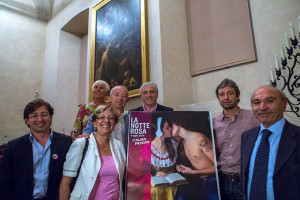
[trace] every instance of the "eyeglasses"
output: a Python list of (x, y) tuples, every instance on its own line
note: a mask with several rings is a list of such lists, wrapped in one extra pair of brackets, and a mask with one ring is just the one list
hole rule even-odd
[(41, 113), (41, 115), (35, 114), (29, 115), (28, 118), (36, 120), (40, 117), (39, 116), (43, 119), (45, 119), (49, 117), (50, 116), (49, 113)]
[(100, 115), (100, 116), (96, 118), (99, 120), (104, 121), (106, 119), (110, 121), (115, 121), (115, 118), (112, 116), (108, 116)]

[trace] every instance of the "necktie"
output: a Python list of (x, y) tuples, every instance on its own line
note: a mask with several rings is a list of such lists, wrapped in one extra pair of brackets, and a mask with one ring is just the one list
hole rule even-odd
[(254, 167), (251, 185), (250, 190), (250, 200), (266, 200), (266, 193), (267, 177), (268, 167), (269, 155), (270, 147), (268, 139), (268, 137), (273, 133), (267, 129), (262, 130), (262, 138), (259, 147), (257, 151)]

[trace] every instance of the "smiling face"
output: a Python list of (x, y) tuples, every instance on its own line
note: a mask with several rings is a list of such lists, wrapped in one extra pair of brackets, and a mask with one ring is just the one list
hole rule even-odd
[(220, 88), (218, 91), (218, 100), (223, 109), (231, 109), (236, 108), (239, 100), (239, 95), (238, 97), (234, 89), (234, 88), (227, 86), (223, 88)]
[(150, 107), (155, 105), (158, 97), (158, 92), (155, 87), (151, 85), (146, 85), (148, 86), (144, 86), (141, 91), (141, 98), (144, 104)]
[(93, 96), (94, 98), (99, 99), (97, 98), (101, 99), (104, 99), (106, 96), (108, 92), (106, 89), (105, 85), (100, 83), (93, 86), (95, 87), (92, 88)]
[(162, 128), (163, 135), (165, 138), (169, 138), (172, 137), (172, 129), (169, 125), (168, 122), (164, 122), (164, 124)]
[(115, 108), (115, 109), (119, 109), (124, 110), (125, 107), (128, 100), (128, 90), (123, 86), (116, 86), (112, 89), (111, 93), (110, 98), (111, 96), (111, 106)]
[(98, 134), (99, 133), (101, 135), (110, 135), (114, 129), (115, 127), (115, 118), (113, 112), (109, 111), (110, 110), (105, 110), (105, 111), (101, 113), (97, 116), (95, 121), (93, 123), (96, 128)]
[(46, 106), (44, 105), (40, 107), (39, 107), (33, 112), (29, 114), (27, 119), (25, 119), (26, 124), (28, 125), (30, 129), (33, 134), (38, 133), (50, 133), (50, 128), (52, 121), (52, 115), (51, 117)]
[(270, 86), (264, 86), (259, 88), (254, 92), (252, 96), (251, 101), (252, 110), (256, 118), (263, 124), (266, 129), (281, 119), (285, 110), (287, 102), (281, 95), (281, 94), (277, 89)]

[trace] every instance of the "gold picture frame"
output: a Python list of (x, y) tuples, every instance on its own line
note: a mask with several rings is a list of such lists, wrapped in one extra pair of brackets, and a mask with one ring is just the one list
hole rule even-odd
[(141, 85), (149, 80), (148, 53), (147, 23), (146, 0), (103, 0), (92, 9), (91, 38), (90, 70), (89, 77), (89, 99), (92, 100), (92, 86), (95, 80), (104, 80), (109, 84), (111, 88), (117, 85), (122, 85), (126, 86), (129, 92), (129, 97), (134, 97), (140, 94), (139, 89)]

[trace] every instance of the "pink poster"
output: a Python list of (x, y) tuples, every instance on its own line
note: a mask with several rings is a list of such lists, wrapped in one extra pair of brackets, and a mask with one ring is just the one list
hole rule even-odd
[(171, 200), (175, 199), (186, 200), (219, 200), (219, 194), (214, 139), (211, 124), (210, 112), (172, 111), (174, 112), (131, 112), (129, 119), (128, 144), (126, 187), (126, 199), (133, 200)]
[(128, 146), (127, 179), (126, 195), (126, 199), (135, 200), (149, 200), (151, 196), (150, 192), (151, 188), (151, 173), (150, 175), (151, 167), (151, 143), (151, 113), (141, 112), (131, 112), (129, 120)]

